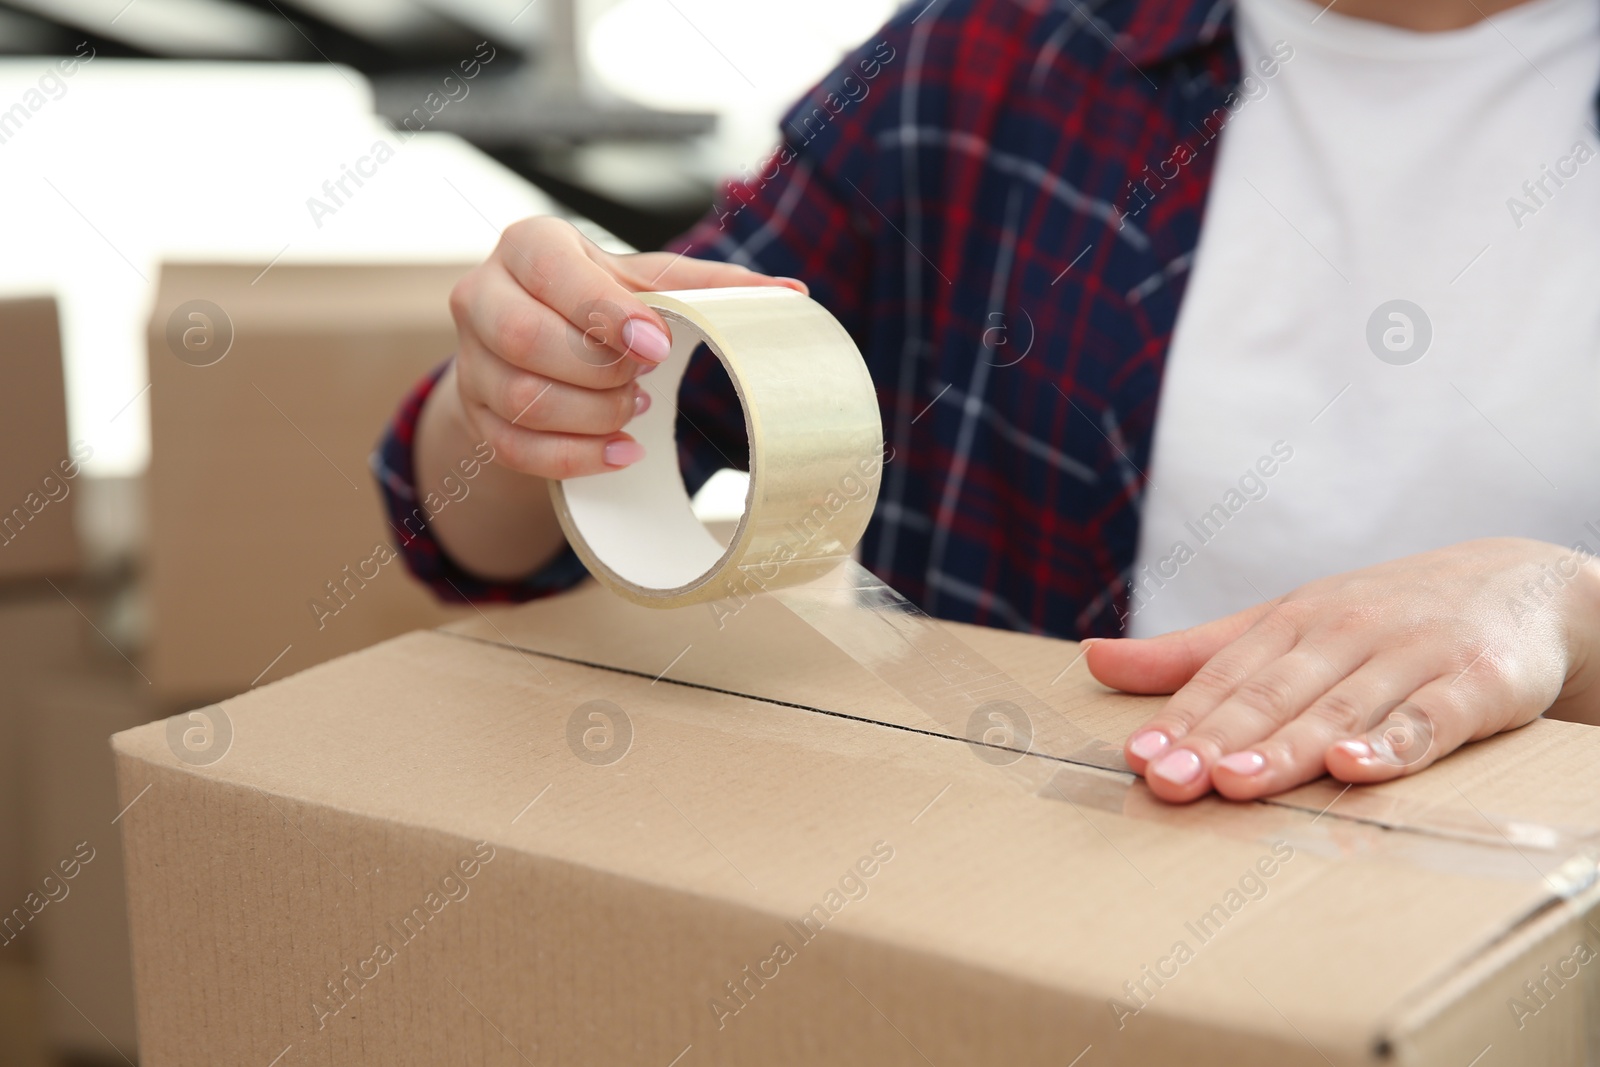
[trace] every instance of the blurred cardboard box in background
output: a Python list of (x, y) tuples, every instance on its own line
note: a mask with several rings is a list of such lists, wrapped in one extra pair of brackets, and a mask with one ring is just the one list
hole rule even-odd
[[(54, 300), (0, 301), (7, 358), (0, 370), (0, 506), (23, 509), (0, 517), (0, 800), (0, 907), (29, 916), (6, 940), (6, 1015), (25, 1018), (33, 1032), (0, 1039), (0, 1063), (35, 1047), (87, 1063), (136, 1056), (127, 920), (109, 735), (402, 632), (456, 617), (404, 573), (367, 466), (368, 454), (404, 394), (455, 347), (446, 297), (463, 266), (216, 267), (199, 265), (167, 268), (148, 337), (155, 456), (147, 477), (81, 478), (69, 436)], [(26, 1009), (17, 992), (33, 987)]]
[(74, 572), (80, 563), (73, 522), (79, 457), (69, 446), (65, 391), (57, 304), (51, 297), (0, 300), (0, 451), (0, 581), (44, 575), (59, 576)]
[[(120, 852), (112, 820), (117, 811), (107, 735), (159, 716), (135, 667), (123, 654), (137, 655), (135, 627), (126, 627), (126, 570), (137, 550), (139, 522), (128, 479), (95, 480), (79, 470), (92, 446), (69, 440), (57, 304), (52, 297), (0, 300), (0, 700), (0, 909), (4, 978), (0, 985), (0, 1062), (32, 1065), (66, 1055), (78, 1062), (116, 1061), (135, 1050), (127, 919)], [(99, 867), (70, 882), (61, 882), (58, 862), (73, 859), (68, 839), (93, 842)], [(85, 551), (79, 526), (92, 526), (94, 550)]]
[[(113, 580), (9, 585), (0, 601), (0, 697), (4, 711), (0, 753), (0, 960), (6, 968), (0, 1015), (16, 1015), (0, 1032), (0, 1064), (30, 1063), (29, 1049), (77, 1063), (121, 1062), (136, 1051), (127, 915), (109, 734), (161, 717), (148, 685), (122, 653), (132, 649), (114, 623), (121, 585)], [(62, 862), (75, 869), (72, 878), (63, 878)], [(109, 633), (124, 641), (121, 649), (112, 646)]]
[(29, 721), (38, 713), (33, 700), (38, 679), (66, 674), (86, 657), (81, 645), (82, 621), (70, 605), (43, 583), (22, 590), (12, 587), (0, 602), (0, 687), (0, 814), (0, 908), (9, 908), (24, 898), (34, 877), (27, 853), (27, 816), (32, 810), (29, 792)]
[(437, 624), (471, 609), (447, 610), (405, 572), (368, 466), (369, 455), (401, 399), (424, 374), (450, 356), (456, 343), (447, 294), (467, 265), (167, 265), (163, 269), (148, 335), (151, 382), (152, 460), (148, 480), (151, 533), (146, 581), (151, 619), (148, 671), (159, 697), (170, 702), (201, 702), (232, 694), (408, 630)]
[(123, 863), (117, 823), (119, 811), (108, 735), (159, 718), (147, 687), (124, 665), (105, 660), (92, 672), (79, 670), (36, 687), (29, 725), (30, 764), (27, 775), (31, 814), (28, 848), (29, 890), (49, 901), (31, 923), (35, 964), (44, 987), (39, 992), (40, 1021), (48, 1046), (57, 1054), (73, 1057), (75, 1062), (117, 1062), (120, 1056), (137, 1057), (137, 1047)]

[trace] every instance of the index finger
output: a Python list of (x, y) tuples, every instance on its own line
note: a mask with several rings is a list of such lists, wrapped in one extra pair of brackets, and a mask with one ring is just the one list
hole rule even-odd
[(588, 254), (587, 239), (562, 220), (538, 217), (517, 224), (503, 232), (497, 255), (509, 273), (524, 290), (575, 328), (581, 341), (575, 355), (592, 365), (604, 366), (629, 357), (651, 366), (665, 360), (670, 352), (670, 332), (665, 321)]

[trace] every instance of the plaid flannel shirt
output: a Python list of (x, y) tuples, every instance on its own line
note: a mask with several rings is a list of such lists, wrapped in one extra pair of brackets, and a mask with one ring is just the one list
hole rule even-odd
[[(1236, 103), (1239, 66), (1228, 0), (935, 0), (906, 9), (847, 59), (784, 117), (778, 151), (763, 166), (730, 183), (704, 221), (671, 246), (676, 251), (802, 279), (855, 338), (876, 383), (890, 452), (877, 509), (860, 547), (865, 565), (932, 614), (1071, 639), (1122, 632), (1164, 362), (1198, 238), (1219, 135)], [(541, 572), (511, 584), (479, 581), (445, 556), (426, 525), (403, 520), (427, 513), (417, 496), (410, 452), (416, 417), (436, 375), (407, 398), (373, 462), (411, 570), (449, 599), (523, 600), (566, 588), (585, 573), (570, 550)], [(741, 409), (716, 361), (701, 352), (685, 376), (679, 446), (690, 491), (745, 450)]]

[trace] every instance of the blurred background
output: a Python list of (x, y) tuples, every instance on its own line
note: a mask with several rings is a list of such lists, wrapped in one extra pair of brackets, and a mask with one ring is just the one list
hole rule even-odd
[[(454, 347), (446, 294), (511, 221), (534, 214), (560, 214), (612, 249), (659, 247), (707, 209), (719, 180), (756, 166), (774, 144), (780, 112), (893, 13), (897, 0), (518, 0), (0, 0), (0, 583), (0, 1066), (137, 1063), (115, 787), (107, 738), (117, 730), (190, 711), (410, 629), (455, 617), (425, 596), (377, 547), (391, 542), (366, 457), (404, 392)], [(737, 483), (701, 499), (708, 517), (738, 505)]]

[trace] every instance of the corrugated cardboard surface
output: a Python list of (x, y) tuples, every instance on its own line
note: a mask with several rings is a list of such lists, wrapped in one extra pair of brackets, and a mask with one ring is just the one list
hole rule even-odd
[[(465, 266), (256, 266), (168, 265), (163, 270), (149, 335), (153, 453), (149, 477), (151, 544), (148, 582), (153, 620), (148, 672), (163, 698), (199, 701), (242, 690), (264, 673), (276, 678), (396, 634), (454, 617), (406, 575), (399, 559), (377, 563), (375, 548), (394, 543), (367, 465), (368, 456), (404, 393), (455, 348), (446, 297)], [(222, 308), (233, 331), (232, 348), (213, 366), (194, 366), (173, 355), (166, 326), (175, 309), (198, 298)], [(337, 614), (318, 617), (313, 600)]]
[[(704, 649), (700, 676), (759, 689), (805, 663), (810, 689), (790, 704), (713, 690), (656, 660), (653, 644), (690, 643), (690, 618), (657, 614), (653, 637), (618, 613), (620, 601), (582, 593), (497, 617), (488, 640), (447, 633), (413, 634), (224, 703), (235, 734), (229, 754), (206, 768), (179, 764), (156, 724), (116, 738), (122, 795), (144, 1063), (269, 1062), (287, 1049), (297, 1063), (994, 1064), (1350, 1064), (1581, 1063), (1596, 999), (1589, 965), (1519, 1020), (1506, 992), (1571, 954), (1591, 898), (1556, 906), (1530, 852), (1386, 829), (1329, 811), (1214, 801), (1164, 809), (1123, 775), (1064, 766), (1065, 802), (1028, 795), (974, 756), (965, 743), (893, 725), (894, 707), (851, 680), (850, 662), (775, 628)], [(1481, 745), (1419, 778), (1371, 792), (1394, 813), (1450, 784), (1488, 812), (1600, 822), (1590, 774), (1600, 747), (1590, 729), (1550, 722)], [(962, 629), (975, 647), (1110, 741), (1154, 710), (1155, 701), (1107, 696), (1076, 669), (1050, 685), (1077, 651), (1061, 643)], [(603, 765), (571, 738), (590, 700), (613, 701), (632, 729), (625, 756)], [(585, 656), (613, 659), (630, 674), (507, 647), (567, 649), (577, 634)], [(484, 847), (495, 851), (470, 880), (440, 881)], [(395, 925), (419, 905), (423, 932), (407, 939)], [(795, 925), (809, 912), (822, 930), (807, 938)], [(430, 914), (428, 892), (457, 895)]]
[(80, 563), (73, 521), (77, 479), (62, 479), (61, 462), (70, 459), (63, 369), (56, 302), (50, 297), (0, 300), (0, 518), (12, 517), (12, 523), (0, 536), (0, 579), (72, 573)]

